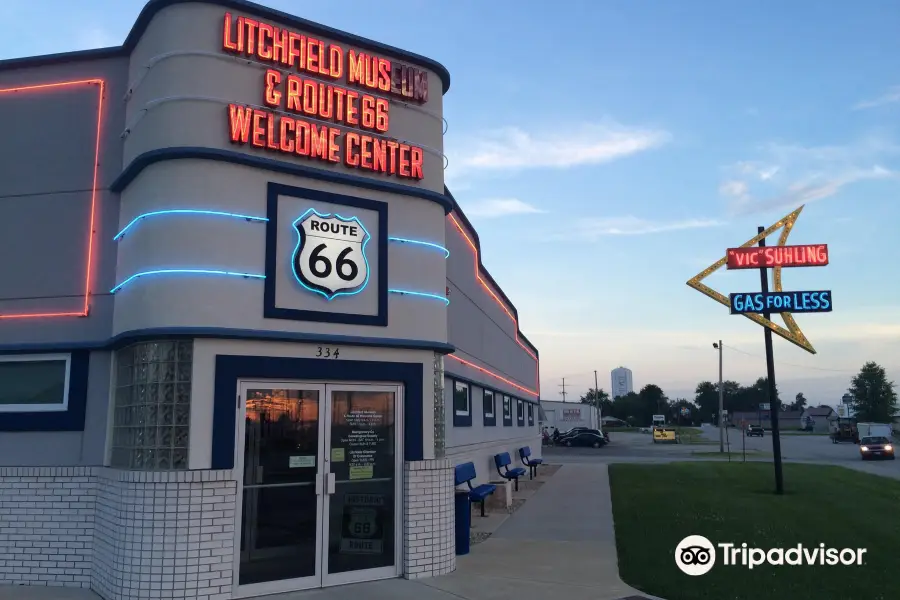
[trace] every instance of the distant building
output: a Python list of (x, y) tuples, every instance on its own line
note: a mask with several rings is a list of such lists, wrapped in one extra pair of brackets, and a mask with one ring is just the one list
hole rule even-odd
[(611, 371), (611, 395), (613, 399), (633, 392), (633, 384), (632, 371), (624, 367), (620, 367)]

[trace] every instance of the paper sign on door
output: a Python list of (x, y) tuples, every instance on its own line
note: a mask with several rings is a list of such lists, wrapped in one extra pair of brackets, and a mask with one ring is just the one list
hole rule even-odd
[(351, 480), (370, 479), (373, 477), (373, 465), (359, 465), (355, 466), (350, 466), (349, 473), (349, 477)]
[(332, 448), (331, 453), (331, 462), (345, 462), (345, 448)]
[(289, 468), (316, 467), (316, 456), (289, 456)]

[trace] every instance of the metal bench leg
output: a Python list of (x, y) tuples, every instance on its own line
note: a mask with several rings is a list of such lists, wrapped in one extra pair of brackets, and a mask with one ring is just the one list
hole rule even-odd
[(486, 499), (480, 502), (481, 513), (481, 517), (485, 517), (486, 516), (485, 511), (485, 503)]
[(530, 480), (533, 479), (533, 467), (532, 465), (528, 465), (529, 469), (529, 478)]
[(517, 476), (514, 480), (515, 484), (515, 491), (518, 492), (519, 490), (519, 479)]

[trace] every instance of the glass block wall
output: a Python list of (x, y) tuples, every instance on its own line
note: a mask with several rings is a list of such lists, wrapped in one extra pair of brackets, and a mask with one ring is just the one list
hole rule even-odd
[(444, 358), (442, 354), (434, 353), (434, 452), (435, 458), (443, 458), (445, 454), (445, 419), (444, 396)]
[(192, 340), (146, 342), (132, 345), (116, 351), (115, 362), (116, 368), (113, 431), (110, 466), (123, 469), (146, 470), (187, 470), (190, 424), (191, 383), (193, 344)]

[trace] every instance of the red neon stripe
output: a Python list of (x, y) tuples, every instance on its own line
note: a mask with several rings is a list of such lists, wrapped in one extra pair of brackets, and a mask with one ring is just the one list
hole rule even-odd
[(460, 233), (461, 233), (471, 249), (474, 257), (474, 269), (477, 281), (513, 322), (515, 329), (515, 341), (529, 356), (535, 360), (536, 378), (536, 392), (517, 385), (494, 373), (451, 355), (450, 356), (496, 378), (504, 381), (517, 388), (539, 396), (540, 388), (539, 359), (535, 353), (519, 340), (519, 325), (515, 316), (505, 303), (482, 276), (479, 264), (479, 250), (463, 227), (453, 215), (447, 215)]
[(477, 370), (501, 381), (521, 391), (535, 396), (539, 396), (539, 394), (536, 390), (532, 390), (516, 383), (493, 372), (468, 361), (451, 354), (450, 353), (449, 357), (461, 363)]
[(89, 307), (92, 278), (93, 264), (93, 245), (94, 237), (96, 200), (97, 196), (101, 137), (101, 128), (103, 108), (103, 99), (105, 88), (105, 82), (99, 79), (99, 92), (96, 135), (95, 155), (92, 190), (91, 200), (90, 223), (88, 246), (88, 254), (85, 281), (85, 290), (83, 310), (84, 316), (87, 316), (89, 312)]
[(44, 90), (81, 85), (99, 85), (99, 90), (94, 168), (91, 194), (90, 227), (88, 234), (88, 250), (87, 255), (85, 288), (83, 308), (79, 311), (19, 313), (15, 314), (0, 314), (0, 319), (16, 319), (66, 317), (84, 317), (88, 316), (94, 257), (93, 245), (98, 187), (102, 116), (103, 112), (103, 99), (105, 91), (105, 79), (87, 79), (57, 82), (9, 88), (0, 88), (0, 94)]

